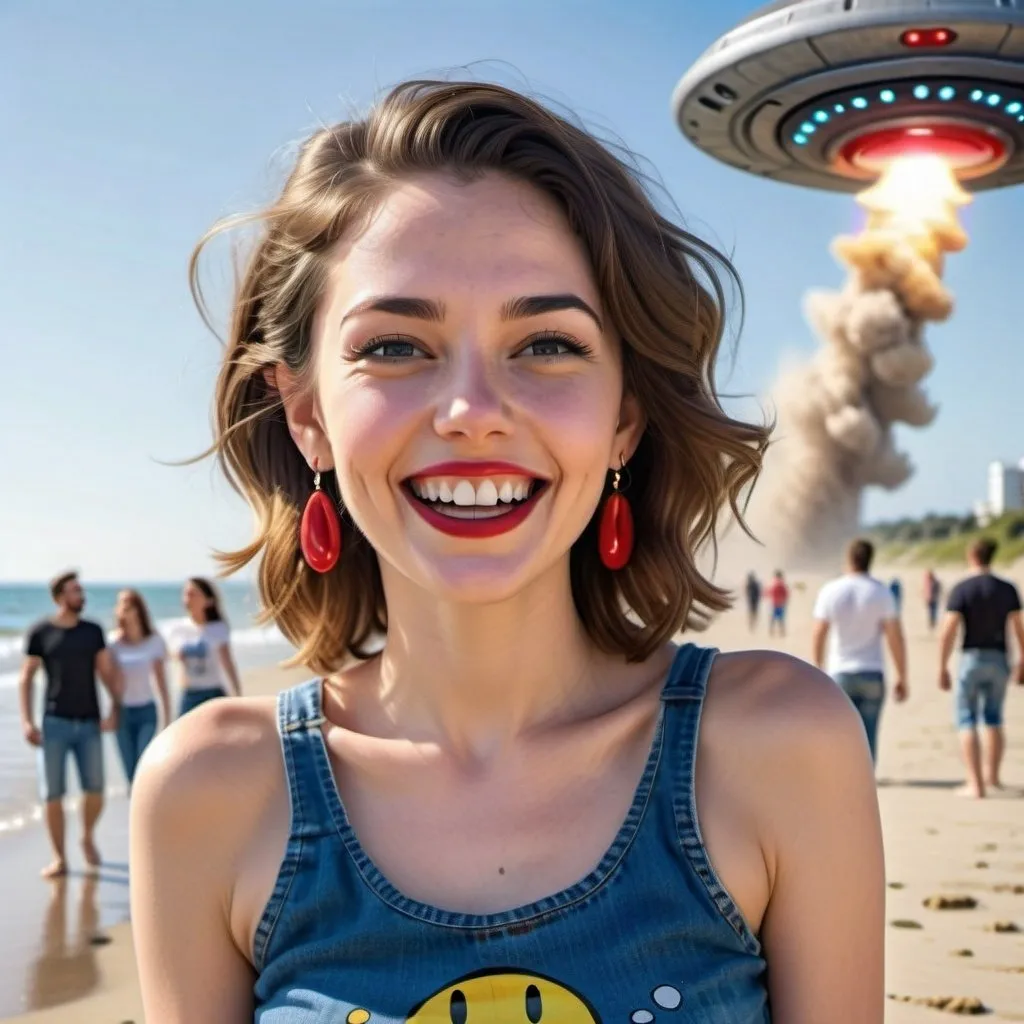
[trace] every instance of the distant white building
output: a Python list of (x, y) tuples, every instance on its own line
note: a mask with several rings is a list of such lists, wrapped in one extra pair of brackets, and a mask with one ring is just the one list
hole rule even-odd
[(988, 468), (988, 484), (986, 500), (975, 503), (975, 514), (981, 525), (986, 525), (991, 520), (1008, 512), (1024, 509), (1024, 458), (1016, 465), (1011, 465), (1000, 462), (991, 462)]

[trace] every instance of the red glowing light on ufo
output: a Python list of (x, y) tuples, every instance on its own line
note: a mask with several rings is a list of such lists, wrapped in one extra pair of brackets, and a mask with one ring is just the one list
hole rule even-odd
[(942, 47), (950, 45), (957, 40), (957, 33), (951, 29), (945, 28), (914, 28), (904, 32), (900, 38), (903, 45), (912, 48), (919, 48)]
[(937, 123), (932, 125), (920, 125), (885, 127), (864, 133), (846, 143), (839, 155), (842, 162), (863, 172), (879, 174), (896, 159), (923, 155), (940, 157), (962, 178), (988, 173), (1002, 165), (1008, 157), (1007, 149), (1002, 140), (982, 127), (963, 123)]

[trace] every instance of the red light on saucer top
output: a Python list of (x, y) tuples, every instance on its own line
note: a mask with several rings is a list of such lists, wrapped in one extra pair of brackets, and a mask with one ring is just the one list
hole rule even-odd
[(914, 28), (906, 31), (901, 35), (900, 40), (903, 45), (910, 48), (931, 48), (948, 46), (957, 40), (957, 33), (950, 28)]

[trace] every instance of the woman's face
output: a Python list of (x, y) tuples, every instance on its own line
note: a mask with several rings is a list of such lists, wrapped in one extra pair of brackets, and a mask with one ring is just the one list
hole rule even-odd
[(441, 598), (479, 602), (508, 598), (565, 558), (596, 509), (609, 471), (634, 451), (641, 428), (633, 401), (624, 403), (620, 344), (609, 324), (586, 257), (557, 206), (530, 187), (493, 174), (470, 185), (428, 175), (396, 187), (364, 233), (339, 247), (329, 286), (316, 320), (316, 398), (289, 410), (293, 433), (308, 458), (336, 468), (343, 502), (382, 560), (382, 571), (394, 570)]
[(120, 592), (117, 598), (114, 611), (116, 623), (123, 629), (127, 628), (131, 629), (139, 626), (139, 619), (137, 611), (130, 595), (126, 592)]
[(206, 618), (206, 611), (209, 601), (200, 589), (193, 582), (189, 582), (184, 586), (182, 597), (183, 605), (188, 614), (197, 622), (203, 622)]

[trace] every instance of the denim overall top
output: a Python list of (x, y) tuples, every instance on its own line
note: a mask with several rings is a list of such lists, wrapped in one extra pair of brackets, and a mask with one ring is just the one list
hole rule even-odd
[(698, 732), (707, 679), (716, 651), (685, 644), (678, 650), (665, 685), (653, 744), (631, 807), (612, 845), (589, 875), (565, 890), (516, 909), (484, 915), (451, 912), (410, 899), (391, 885), (366, 855), (347, 818), (332, 773), (322, 733), (321, 684), (316, 679), (281, 693), (279, 721), (292, 809), (290, 836), (274, 891), (258, 924), (254, 944), (256, 1023), (265, 1024), (766, 1024), (770, 1021), (761, 948), (710, 864), (695, 814), (694, 771)]

